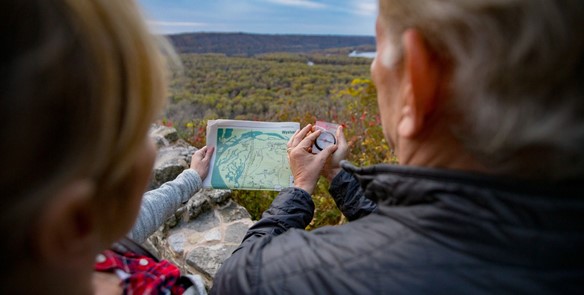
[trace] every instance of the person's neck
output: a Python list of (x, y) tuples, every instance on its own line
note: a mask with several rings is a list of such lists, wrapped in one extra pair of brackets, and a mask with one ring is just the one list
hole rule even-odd
[(401, 165), (406, 165), (457, 170), (470, 171), (485, 173), (489, 173), (488, 169), (474, 158), (450, 132), (444, 132), (445, 128), (436, 128), (429, 132), (422, 134), (414, 139), (406, 138), (400, 138), (398, 144), (397, 157)]

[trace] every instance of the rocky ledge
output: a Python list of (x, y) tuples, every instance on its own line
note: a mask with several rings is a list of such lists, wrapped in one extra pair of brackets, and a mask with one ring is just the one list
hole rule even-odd
[[(169, 260), (181, 268), (182, 273), (201, 275), (209, 288), (213, 278), (225, 259), (229, 257), (241, 242), (247, 230), (253, 223), (247, 210), (231, 199), (231, 192), (227, 190), (202, 190), (197, 193), (184, 205), (154, 234), (149, 239), (144, 245), (160, 258)], [(198, 149), (179, 139), (175, 129), (156, 125), (151, 128), (150, 135), (156, 142), (159, 150), (149, 189), (153, 189), (172, 179), (189, 166), (191, 156)]]

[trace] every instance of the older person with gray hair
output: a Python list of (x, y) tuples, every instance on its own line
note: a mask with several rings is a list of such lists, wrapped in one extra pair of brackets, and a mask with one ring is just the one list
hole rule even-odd
[[(584, 4), (578, 0), (553, 1), (549, 0), (380, 0), (376, 32), (378, 55), (371, 67), (372, 77), (377, 87), (378, 103), (385, 136), (397, 155), (400, 165), (381, 164), (358, 169), (344, 161), (348, 148), (341, 129), (338, 133), (339, 143), (315, 156), (308, 152), (319, 132), (308, 125), (289, 141), (291, 168), (295, 177), (295, 187), (283, 191), (245, 237), (241, 245), (225, 263), (217, 275), (212, 292), (224, 294), (260, 293), (297, 294), (467, 293), (581, 293), (584, 288), (584, 108)], [(342, 226), (321, 228), (308, 233), (303, 230), (312, 220), (314, 205), (310, 197), (320, 173), (331, 180), (330, 192), (342, 212), (351, 222)]]

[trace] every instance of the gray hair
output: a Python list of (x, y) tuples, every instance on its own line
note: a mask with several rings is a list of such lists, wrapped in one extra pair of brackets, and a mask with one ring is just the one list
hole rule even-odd
[(533, 178), (549, 178), (553, 179), (582, 178), (584, 170), (584, 5), (581, 0), (446, 0), (438, 1), (416, 0), (380, 0), (380, 20), (389, 33), (393, 44), (399, 44), (401, 34), (410, 27), (420, 31), (429, 45), (441, 58), (452, 65), (452, 78), (449, 87), (452, 102), (451, 109), (462, 117), (464, 129), (457, 127), (454, 132), (478, 158), (498, 172)]

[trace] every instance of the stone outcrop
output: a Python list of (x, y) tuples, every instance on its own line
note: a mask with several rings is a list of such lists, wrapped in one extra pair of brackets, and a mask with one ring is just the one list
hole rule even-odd
[[(183, 273), (201, 275), (209, 288), (215, 274), (222, 264), (231, 254), (241, 242), (247, 230), (253, 223), (247, 210), (231, 199), (231, 192), (227, 190), (202, 190), (197, 193), (170, 218), (159, 230), (148, 239), (144, 245), (161, 258), (166, 259), (179, 266)], [(159, 148), (159, 152), (153, 172), (150, 188), (155, 188), (165, 182), (173, 179), (181, 172), (189, 166), (191, 156), (197, 150), (177, 137), (175, 129), (162, 126), (152, 126), (151, 133)]]
[(176, 176), (189, 167), (191, 157), (197, 149), (183, 140), (179, 139), (176, 129), (158, 125), (153, 125), (150, 130), (150, 135), (155, 142), (158, 148), (158, 152), (156, 161), (154, 167), (149, 188), (153, 189), (168, 181), (173, 180)]

